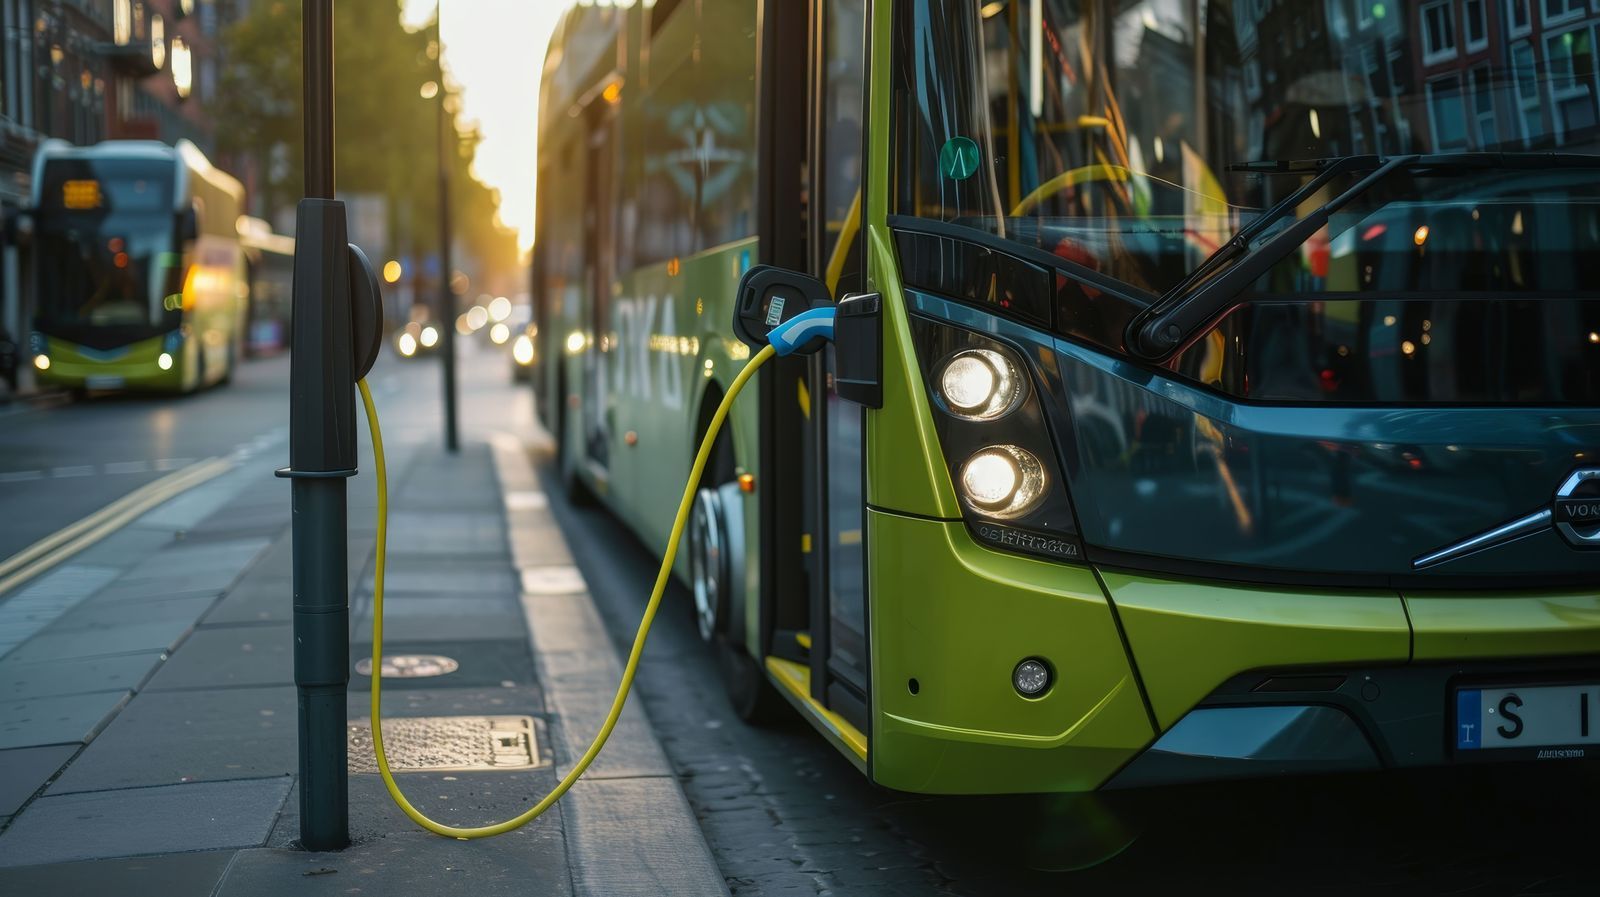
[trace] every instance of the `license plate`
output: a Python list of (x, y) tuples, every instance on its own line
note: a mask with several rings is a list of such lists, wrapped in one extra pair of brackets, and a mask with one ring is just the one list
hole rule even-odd
[(125, 380), (122, 376), (108, 375), (97, 375), (85, 377), (85, 387), (89, 389), (121, 389), (125, 384)]
[[(1564, 685), (1558, 686), (1460, 688), (1456, 693), (1455, 746), (1459, 751), (1528, 748), (1574, 747), (1569, 756), (1582, 757), (1585, 752), (1578, 746), (1600, 743), (1600, 685)], [(1567, 752), (1541, 751), (1540, 755), (1567, 756)]]

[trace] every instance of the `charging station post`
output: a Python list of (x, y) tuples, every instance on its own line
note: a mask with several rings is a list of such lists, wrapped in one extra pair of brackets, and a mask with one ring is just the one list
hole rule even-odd
[(306, 197), (298, 206), (293, 291), (293, 336), (291, 366), (290, 467), (278, 474), (292, 479), (292, 504), (294, 668), (298, 697), (299, 787), (302, 846), (310, 850), (338, 850), (348, 845), (347, 688), (349, 679), (346, 479), (356, 472), (354, 398), (356, 337), (351, 294), (351, 262), (343, 204), (334, 200), (333, 115), (333, 0), (304, 0), (302, 18)]

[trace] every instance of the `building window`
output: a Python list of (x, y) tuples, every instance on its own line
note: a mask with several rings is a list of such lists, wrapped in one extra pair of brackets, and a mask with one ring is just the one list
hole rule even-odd
[(1505, 0), (1506, 6), (1506, 19), (1508, 31), (1511, 36), (1519, 36), (1527, 34), (1531, 29), (1531, 19), (1529, 11), (1528, 0)]
[(1430, 65), (1456, 57), (1456, 40), (1453, 5), (1451, 0), (1438, 0), (1436, 2), (1423, 6), (1421, 12), (1424, 35), (1424, 48), (1423, 61), (1424, 65)]
[(1494, 88), (1489, 65), (1482, 65), (1470, 70), (1469, 77), (1472, 109), (1479, 147), (1485, 150), (1495, 148), (1500, 142), (1496, 119), (1494, 97)]
[(1512, 46), (1511, 55), (1516, 81), (1516, 89), (1521, 124), (1525, 143), (1531, 143), (1543, 136), (1541, 104), (1536, 55), (1531, 44), (1522, 42)]
[(1469, 53), (1483, 50), (1488, 43), (1486, 0), (1464, 0), (1464, 20), (1466, 49)]
[(1545, 24), (1557, 23), (1575, 18), (1583, 15), (1585, 11), (1585, 0), (1542, 0), (1543, 20)]
[(1434, 151), (1447, 151), (1467, 149), (1468, 144), (1467, 126), (1461, 93), (1461, 81), (1459, 75), (1450, 75), (1428, 82), (1426, 86), (1427, 101)]
[(1575, 132), (1593, 128), (1598, 124), (1591, 80), (1594, 72), (1593, 34), (1587, 27), (1545, 37), (1547, 69), (1555, 131), (1558, 142), (1564, 142)]

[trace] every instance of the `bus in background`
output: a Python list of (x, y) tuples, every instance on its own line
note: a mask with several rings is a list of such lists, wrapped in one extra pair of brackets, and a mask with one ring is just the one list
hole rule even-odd
[(34, 162), (31, 233), (34, 330), (29, 349), (38, 382), (79, 390), (143, 389), (188, 392), (229, 379), (243, 349), (244, 259), (237, 224), (244, 192), (238, 180), (215, 168), (188, 140), (169, 146), (155, 141), (108, 141), (84, 148), (53, 140), (42, 143)]
[[(1600, 14), (1574, 2), (1554, 27), (1528, 21), (1528, 4), (1393, 1), (1356, 15), (1348, 2), (1196, 3), (1113, 0), (662, 0), (570, 9), (552, 38), (541, 84), (535, 293), (541, 413), (555, 438), (561, 479), (604, 503), (659, 553), (710, 414), (752, 353), (730, 327), (736, 285), (753, 264), (773, 265), (793, 295), (851, 296), (837, 350), (769, 362), (732, 410), (699, 486), (681, 562), (701, 635), (718, 655), (736, 711), (755, 718), (780, 694), (876, 784), (923, 793), (1067, 792), (1257, 775), (1545, 760), (1573, 768), (1600, 740), (1590, 708), (1600, 697), (1600, 247), (1600, 92), (1534, 77), (1565, 64), (1589, 78)], [(1488, 35), (1532, 33), (1506, 47)]]
[(273, 232), (269, 223), (259, 218), (242, 215), (238, 221), (238, 231), (245, 258), (247, 303), (244, 344), (246, 354), (251, 357), (265, 357), (284, 351), (290, 346), (293, 272), (294, 237)]

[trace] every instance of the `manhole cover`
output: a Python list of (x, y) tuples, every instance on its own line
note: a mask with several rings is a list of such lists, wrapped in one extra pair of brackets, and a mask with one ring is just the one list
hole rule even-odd
[[(459, 670), (459, 662), (451, 658), (440, 655), (384, 655), (382, 662), (382, 678), (422, 678), (440, 676)], [(354, 668), (358, 674), (370, 677), (372, 672), (372, 661), (370, 657), (358, 660)]]
[(586, 587), (585, 581), (576, 567), (568, 566), (525, 567), (521, 572), (522, 590), (528, 594), (549, 595), (573, 594), (585, 591)]
[[(533, 719), (525, 716), (460, 716), (456, 717), (400, 717), (383, 720), (385, 749), (392, 771), (488, 770), (536, 767), (538, 753)], [(348, 763), (350, 773), (378, 773), (369, 719), (350, 724), (348, 731)]]

